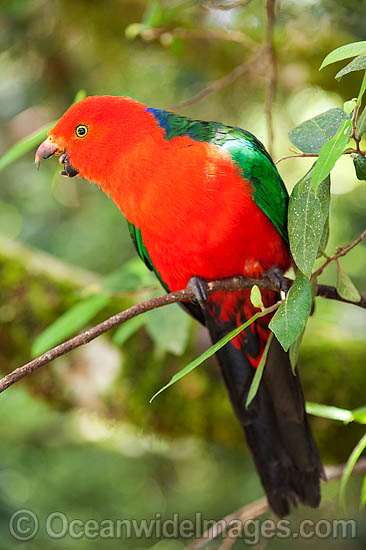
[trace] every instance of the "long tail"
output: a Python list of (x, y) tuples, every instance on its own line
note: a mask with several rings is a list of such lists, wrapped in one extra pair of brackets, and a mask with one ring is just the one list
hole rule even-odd
[[(324, 475), (318, 451), (313, 437), (305, 410), (304, 398), (298, 371), (294, 377), (288, 355), (274, 337), (272, 341), (262, 379), (255, 398), (246, 410), (245, 403), (255, 370), (249, 357), (258, 356), (263, 348), (261, 327), (257, 326), (246, 330), (242, 339), (226, 344), (217, 354), (223, 377), (228, 390), (233, 408), (244, 430), (247, 442), (251, 451), (271, 508), (280, 517), (288, 514), (292, 505), (296, 506), (298, 501), (316, 508), (320, 502), (320, 480)], [(218, 340), (238, 324), (239, 320), (222, 311), (222, 305), (212, 300), (209, 306), (206, 324), (214, 342)], [(240, 322), (244, 322), (244, 315), (241, 315)]]

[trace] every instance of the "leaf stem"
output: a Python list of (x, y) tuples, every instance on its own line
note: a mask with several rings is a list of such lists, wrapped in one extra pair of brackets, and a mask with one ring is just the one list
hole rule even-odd
[(356, 134), (357, 127), (356, 126), (357, 118), (360, 107), (360, 104), (356, 104), (353, 111), (352, 120), (352, 131), (350, 137), (352, 139), (353, 139), (356, 145), (356, 150), (359, 155), (364, 155), (365, 153), (360, 150), (360, 144), (361, 138), (358, 138)]

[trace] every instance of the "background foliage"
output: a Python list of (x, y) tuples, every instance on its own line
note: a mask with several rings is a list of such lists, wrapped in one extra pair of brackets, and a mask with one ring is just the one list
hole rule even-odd
[[(214, 363), (201, 367), (148, 406), (150, 395), (207, 345), (206, 336), (176, 309), (170, 313), (166, 310), (150, 314), (143, 329), (131, 337), (127, 328), (63, 359), (3, 394), (0, 400), (4, 429), (0, 468), (0, 510), (5, 548), (12, 547), (5, 524), (10, 510), (26, 505), (42, 514), (61, 508), (74, 517), (145, 517), (160, 511), (168, 517), (175, 510), (187, 518), (199, 509), (207, 517), (220, 517), (262, 494), (251, 462), (243, 452), (242, 434), (232, 414)], [(191, 96), (247, 59), (265, 36), (265, 4), (257, 0), (232, 10), (213, 9), (226, 2), (119, 0), (100, 2), (82, 0), (46, 2), (42, 0), (3, 0), (0, 7), (0, 154), (23, 137), (60, 116), (83, 88), (88, 95), (107, 93), (129, 95), (153, 107), (167, 108)], [(96, 289), (119, 291), (113, 298), (92, 300), (94, 311), (101, 305), (98, 320), (139, 300), (159, 288), (135, 259), (121, 277), (120, 269), (134, 254), (127, 229), (117, 208), (96, 187), (76, 179), (65, 181), (52, 161), (36, 173), (31, 153), (0, 172), (0, 369), (5, 372), (28, 360), (34, 339), (61, 314)], [(362, 3), (320, 0), (295, 2), (283, 0), (276, 18), (275, 43), (278, 66), (278, 88), (273, 110), (275, 135), (274, 158), (286, 155), (291, 144), (287, 132), (302, 122), (331, 108), (342, 108), (345, 101), (358, 94), (361, 73), (351, 73), (338, 82), (332, 77), (345, 63), (317, 71), (326, 53), (343, 44), (364, 39), (366, 32), (366, 8)], [(352, 409), (364, 405), (365, 313), (356, 307), (319, 300), (305, 335), (299, 358), (308, 400)], [(247, 128), (266, 144), (265, 95), (266, 64), (261, 64), (237, 81), (182, 111), (192, 118), (215, 120)], [(329, 250), (353, 240), (364, 229), (366, 184), (356, 178), (350, 159), (341, 158), (332, 176)], [(362, 434), (362, 427), (316, 418), (314, 423), (324, 462), (345, 461)], [(342, 265), (360, 290), (365, 289), (364, 249), (362, 245), (342, 260)], [(315, 159), (291, 159), (278, 165), (289, 191), (310, 167)], [(337, 515), (335, 483), (324, 489), (325, 497), (320, 513)], [(242, 33), (240, 40), (217, 39), (211, 32)], [(333, 284), (337, 273), (333, 265), (322, 275), (322, 282)], [(152, 541), (126, 541), (126, 548), (151, 548)], [(348, 497), (358, 502), (359, 481), (356, 477)], [(18, 245), (14, 241), (50, 254), (45, 256)], [(36, 548), (51, 547), (48, 539), (37, 541)], [(169, 435), (169, 443), (157, 437), (151, 433)], [(96, 541), (86, 541), (85, 547), (102, 545)], [(270, 541), (267, 547), (276, 548), (279, 541)], [(346, 548), (358, 548), (356, 540)]]

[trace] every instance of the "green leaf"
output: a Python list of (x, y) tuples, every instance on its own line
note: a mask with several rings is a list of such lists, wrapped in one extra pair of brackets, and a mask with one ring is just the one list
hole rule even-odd
[(147, 8), (143, 17), (143, 22), (144, 26), (150, 28), (159, 26), (162, 20), (163, 15), (163, 11), (159, 1), (153, 1), (149, 3)]
[[(43, 126), (34, 132), (20, 140), (5, 153), (0, 159), (0, 171), (10, 164), (14, 162), (30, 151), (36, 148), (37, 145), (46, 138), (48, 131), (56, 124), (57, 120), (55, 120)], [(75, 103), (86, 97), (86, 93), (83, 89), (77, 92), (73, 102)]]
[(113, 343), (121, 348), (125, 342), (146, 323), (146, 316), (142, 314), (132, 318), (118, 327), (113, 336)]
[(105, 307), (106, 307), (111, 300), (111, 297), (105, 294), (95, 294), (81, 301), (66, 312), (44, 331), (38, 337), (33, 344), (31, 352), (33, 357), (40, 355), (46, 351), (62, 342), (73, 334), (90, 320)]
[(336, 162), (341, 156), (350, 138), (350, 130), (353, 122), (349, 119), (342, 122), (335, 136), (321, 148), (318, 159), (315, 164), (312, 175), (312, 188), (316, 191), (318, 186), (329, 174), (333, 168)]
[(303, 152), (308, 153), (319, 153), (323, 145), (331, 139), (336, 133), (343, 120), (348, 120), (349, 118), (342, 108), (333, 108), (302, 123), (291, 130), (288, 134), (290, 141)]
[(328, 65), (348, 58), (366, 54), (366, 41), (359, 41), (361, 42), (356, 42), (345, 45), (338, 48), (329, 53), (325, 58), (322, 63), (319, 70), (321, 70)]
[(145, 26), (140, 23), (130, 23), (125, 29), (125, 37), (128, 39), (134, 39), (138, 36), (139, 36), (144, 27)]
[(291, 253), (298, 268), (308, 277), (310, 277), (315, 260), (317, 256), (319, 245), (325, 231), (324, 227), (329, 214), (330, 188), (330, 180), (329, 175), (319, 186), (317, 196), (311, 186), (313, 166), (308, 173), (296, 184), (292, 192), (289, 200), (288, 215), (288, 230)]
[(155, 277), (146, 267), (141, 261), (140, 258), (133, 258), (125, 263), (121, 268), (102, 278), (100, 282), (102, 288), (106, 289), (112, 292), (125, 292), (139, 290), (145, 286), (157, 287), (157, 281)]
[(39, 143), (45, 139), (49, 130), (56, 124), (56, 120), (43, 126), (28, 136), (20, 140), (5, 153), (0, 159), (0, 171), (10, 164), (14, 162), (27, 153), (32, 150), (36, 148)]
[(349, 478), (356, 463), (363, 451), (366, 447), (366, 433), (357, 444), (353, 450), (345, 466), (341, 480), (340, 487), (340, 493), (339, 498), (342, 507), (344, 511), (346, 507), (345, 504), (345, 493)]
[(360, 115), (359, 115), (356, 126), (356, 137), (360, 138), (365, 134), (366, 130), (366, 107), (365, 107)]
[(335, 78), (339, 81), (342, 77), (351, 72), (362, 70), (366, 69), (366, 55), (360, 55), (354, 59), (338, 72), (335, 76)]
[(339, 261), (337, 261), (337, 281), (336, 286), (338, 294), (343, 298), (349, 301), (357, 303), (361, 301), (361, 297), (357, 289), (354, 285), (350, 278), (344, 271)]
[(300, 349), (301, 344), (304, 333), (304, 331), (302, 331), (293, 344), (290, 346), (289, 351), (289, 357), (293, 374), (296, 375), (295, 370), (298, 360)]
[(349, 100), (344, 103), (343, 108), (344, 112), (348, 115), (352, 114), (351, 113), (354, 109), (357, 104), (357, 98), (352, 98), (354, 99)]
[(366, 157), (361, 155), (356, 155), (358, 156), (353, 156), (353, 161), (356, 174), (357, 178), (362, 181), (366, 180)]
[(330, 228), (329, 227), (329, 215), (328, 215), (324, 224), (323, 232), (320, 240), (318, 249), (317, 258), (321, 256), (324, 250), (324, 253), (328, 244)]
[(366, 71), (365, 71), (361, 85), (359, 93), (357, 100), (357, 105), (361, 105), (362, 99), (363, 96), (366, 90)]
[(318, 278), (311, 278), (310, 281), (311, 287), (311, 291), (312, 301), (314, 301), (317, 295), (318, 286), (317, 279)]
[(81, 89), (76, 94), (72, 103), (73, 104), (77, 103), (83, 99), (87, 96), (87, 94), (85, 90)]
[(242, 325), (234, 329), (205, 351), (172, 377), (169, 382), (153, 395), (149, 402), (151, 403), (159, 394), (172, 385), (191, 372), (209, 358), (246, 328), (249, 326), (259, 318), (269, 313), (268, 312), (268, 308), (263, 312), (259, 312), (257, 313)]
[(355, 422), (362, 424), (366, 424), (366, 407), (362, 407), (352, 410), (343, 409), (338, 407), (325, 405), (311, 402), (306, 402), (306, 412), (312, 415), (339, 421), (346, 423)]
[(366, 505), (366, 475), (365, 473), (363, 480), (361, 489), (360, 508), (360, 512)]
[(325, 405), (311, 402), (306, 402), (306, 411), (308, 414), (321, 417), (344, 422), (348, 423), (353, 421), (353, 416), (352, 411), (332, 406)]
[(310, 314), (312, 302), (310, 280), (298, 270), (296, 278), (279, 309), (277, 310), (268, 327), (274, 332), (277, 339), (285, 350), (286, 352), (293, 343), (294, 343), (304, 329)]
[(262, 299), (261, 292), (258, 286), (257, 285), (253, 285), (251, 289), (250, 299), (253, 306), (262, 310), (264, 309), (264, 305)]
[(362, 407), (360, 407), (352, 411), (353, 420), (358, 423), (362, 424), (366, 424), (366, 406)]
[(146, 313), (146, 329), (157, 347), (164, 352), (169, 352), (180, 356), (185, 350), (187, 343), (191, 324), (190, 319), (177, 304), (172, 304), (167, 307), (152, 310)]
[(250, 404), (253, 400), (257, 393), (262, 376), (271, 342), (273, 338), (273, 333), (271, 333), (267, 341), (264, 349), (258, 366), (250, 386), (246, 402), (246, 408), (248, 408)]

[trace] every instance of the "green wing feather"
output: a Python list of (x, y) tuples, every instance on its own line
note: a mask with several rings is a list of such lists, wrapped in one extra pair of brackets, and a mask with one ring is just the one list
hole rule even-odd
[(150, 258), (147, 250), (145, 246), (143, 241), (142, 236), (140, 229), (135, 226), (127, 220), (129, 230), (132, 241), (140, 257), (151, 271), (153, 271), (166, 291), (168, 292), (170, 291), (168, 287), (161, 277)]
[(164, 129), (168, 140), (178, 136), (188, 136), (195, 140), (208, 142), (222, 147), (230, 153), (233, 160), (240, 168), (243, 178), (250, 180), (255, 188), (254, 201), (268, 217), (284, 239), (288, 243), (287, 224), (288, 194), (284, 184), (271, 158), (262, 143), (251, 133), (241, 129), (214, 122), (195, 121), (163, 110), (149, 108), (147, 111), (152, 113), (159, 123)]

